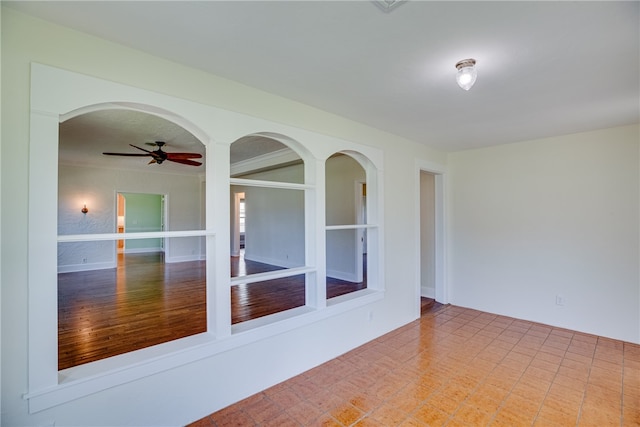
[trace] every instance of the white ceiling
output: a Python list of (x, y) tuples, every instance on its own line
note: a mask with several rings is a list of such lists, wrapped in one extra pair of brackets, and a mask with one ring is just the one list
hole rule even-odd
[[(59, 162), (63, 164), (110, 168), (115, 169), (142, 169), (146, 172), (172, 173), (194, 175), (205, 173), (205, 147), (194, 135), (174, 123), (154, 115), (127, 109), (106, 109), (83, 114), (66, 120), (59, 125)], [(264, 135), (248, 135), (234, 142), (230, 151), (230, 163), (233, 164), (278, 151), (289, 150), (285, 145)], [(186, 152), (202, 154), (202, 159), (192, 158), (202, 163), (199, 167), (166, 161), (161, 164), (149, 163), (151, 157), (135, 157), (103, 155), (104, 152), (131, 154), (146, 154), (135, 147), (151, 151), (157, 150), (157, 146), (149, 146), (158, 141), (164, 142), (163, 151), (168, 153), (177, 152)]]
[(148, 164), (150, 157), (126, 157), (101, 155), (104, 152), (111, 152), (137, 154), (146, 154), (130, 145), (131, 144), (146, 150), (156, 150), (157, 147), (146, 145), (158, 141), (166, 142), (163, 151), (168, 152), (191, 152), (205, 155), (204, 145), (193, 135), (181, 127), (167, 120), (150, 114), (125, 109), (106, 109), (80, 115), (62, 122), (59, 128), (59, 162), (64, 164), (123, 169), (136, 168), (143, 169), (147, 172), (154, 172), (205, 175), (204, 159), (192, 159), (204, 163), (199, 166), (184, 165), (167, 161), (160, 164)]
[[(212, 1), (2, 2), (20, 11), (268, 91), (446, 151), (474, 148), (635, 123), (640, 120), (640, 2), (514, 2), (452, 1), (442, 2), (409, 0), (387, 13), (370, 1)], [(477, 59), (478, 81), (468, 93), (455, 84), (455, 62), (470, 57)]]

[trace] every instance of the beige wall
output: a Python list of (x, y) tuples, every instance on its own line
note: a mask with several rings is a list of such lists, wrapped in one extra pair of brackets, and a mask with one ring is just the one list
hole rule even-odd
[[(59, 169), (58, 192), (58, 235), (73, 234), (108, 233), (115, 232), (116, 218), (116, 192), (144, 193), (166, 195), (168, 217), (165, 230), (192, 230), (200, 228), (200, 179), (196, 176), (147, 172), (143, 169), (131, 171), (68, 165), (61, 165)], [(75, 271), (81, 269), (109, 268), (115, 266), (115, 250), (113, 242), (91, 243), (78, 242), (62, 244), (58, 256), (59, 271)], [(165, 255), (167, 262), (180, 260), (197, 259), (204, 255), (197, 238), (173, 239)], [(86, 201), (90, 213), (83, 215), (79, 210)], [(80, 265), (84, 257), (86, 264)]]

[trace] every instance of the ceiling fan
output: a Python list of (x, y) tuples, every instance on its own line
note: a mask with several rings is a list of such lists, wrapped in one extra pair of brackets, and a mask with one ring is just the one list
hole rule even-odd
[(163, 151), (162, 148), (165, 144), (164, 140), (163, 141), (149, 142), (145, 144), (157, 147), (157, 150), (151, 151), (132, 144), (128, 144), (131, 146), (145, 152), (145, 154), (139, 153), (121, 153), (103, 152), (103, 155), (121, 156), (140, 157), (152, 157), (148, 164), (152, 164), (154, 163), (161, 164), (166, 160), (182, 164), (194, 166), (199, 166), (203, 163), (196, 161), (190, 159), (195, 158), (200, 158), (203, 156), (199, 153), (172, 153)]

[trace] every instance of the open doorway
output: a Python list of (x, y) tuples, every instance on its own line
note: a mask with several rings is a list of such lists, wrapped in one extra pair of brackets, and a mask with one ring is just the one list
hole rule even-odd
[(231, 236), (231, 248), (230, 252), (232, 257), (239, 257), (244, 249), (245, 247), (245, 232), (246, 210), (246, 205), (245, 192), (234, 192), (232, 219)]
[[(120, 192), (117, 195), (117, 233), (121, 234), (125, 232), (125, 207), (126, 201), (124, 197)], [(124, 253), (124, 245), (125, 239), (117, 240), (117, 250), (118, 254)]]
[(444, 206), (445, 178), (444, 170), (436, 165), (426, 164), (418, 164), (417, 170), (416, 203), (417, 224), (420, 234), (417, 240), (416, 254), (418, 254), (416, 278), (417, 284), (417, 299), (421, 302), (417, 306), (424, 305), (424, 300), (428, 299), (439, 305), (448, 303), (445, 274), (445, 256), (444, 252), (445, 242)]
[(435, 299), (435, 250), (436, 252), (435, 235), (435, 174), (424, 171), (420, 171), (420, 271), (420, 291), (421, 297)]
[[(156, 232), (164, 231), (165, 217), (165, 195), (154, 194), (117, 192), (117, 227), (118, 233)], [(165, 252), (165, 243), (163, 238), (146, 239), (118, 240), (117, 249), (118, 254), (161, 252)]]

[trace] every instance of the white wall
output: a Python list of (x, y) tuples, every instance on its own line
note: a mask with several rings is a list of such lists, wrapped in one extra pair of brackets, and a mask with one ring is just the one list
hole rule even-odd
[(347, 155), (340, 155), (327, 159), (326, 164), (326, 219), (327, 225), (337, 225), (356, 224), (356, 205), (355, 200), (356, 194), (355, 183), (366, 179), (365, 171), (359, 163), (351, 157)]
[[(444, 164), (445, 155), (406, 140), (315, 109), (186, 67), (34, 19), (3, 7), (2, 14), (2, 179), (2, 311), (2, 424), (14, 426), (52, 425), (127, 425), (150, 426), (186, 424), (233, 402), (310, 368), (414, 319), (417, 315), (415, 260), (406, 254), (407, 243), (417, 238), (417, 230), (406, 214), (414, 209), (412, 187), (415, 158)], [(384, 263), (385, 281), (395, 284), (386, 288), (384, 299), (363, 307), (173, 369), (139, 379), (32, 414), (23, 396), (28, 390), (28, 265), (36, 261), (28, 259), (29, 214), (28, 193), (29, 162), (30, 62), (37, 62), (229, 110), (375, 147), (383, 151), (384, 168), (378, 171), (381, 180), (380, 191), (384, 193)], [(321, 141), (303, 141), (321, 152)], [(228, 266), (227, 251), (223, 256)]]
[[(245, 259), (290, 268), (305, 265), (305, 256), (304, 192), (297, 190), (291, 190), (232, 185), (230, 206), (233, 210), (233, 203), (234, 193), (245, 192)], [(242, 176), (243, 179), (249, 179), (295, 183), (304, 182), (304, 167), (299, 164)]]
[[(180, 425), (191, 421), (325, 361), (414, 319), (418, 312), (415, 274), (418, 258), (407, 255), (407, 247), (416, 247), (419, 234), (411, 214), (416, 206), (412, 186), (416, 158), (444, 165), (448, 156), (403, 139), (294, 102), (73, 31), (54, 26), (2, 8), (2, 81), (1, 234), (2, 424), (14, 426), (53, 425)], [(384, 152), (381, 189), (384, 193), (384, 268), (387, 285), (383, 301), (167, 371), (123, 384), (31, 415), (23, 395), (28, 389), (27, 379), (28, 297), (28, 206), (30, 63), (34, 61), (178, 97), (377, 147)], [(639, 342), (638, 251), (638, 126), (452, 154), (450, 167), (449, 270), (452, 303)], [(567, 301), (563, 308), (555, 306), (555, 296), (560, 289)]]
[[(167, 195), (167, 217), (166, 230), (193, 230), (201, 228), (200, 209), (202, 202), (200, 198), (200, 179), (196, 176), (158, 173), (145, 171), (119, 170), (66, 165), (60, 165), (58, 186), (58, 233), (62, 235), (67, 234), (112, 233), (116, 232), (116, 197), (118, 192), (146, 193)], [(115, 241), (104, 241), (87, 243), (61, 243), (58, 262), (61, 272), (115, 267)], [(166, 257), (167, 262), (199, 259), (204, 255), (198, 238), (172, 238), (168, 243)], [(90, 213), (83, 215), (79, 210), (86, 201)], [(86, 263), (82, 263), (82, 259), (87, 259)]]
[[(640, 338), (639, 231), (639, 130), (637, 125), (455, 153), (449, 157), (451, 195), (450, 246), (451, 303), (459, 305), (638, 343)], [(556, 296), (564, 297), (564, 306), (556, 305)]]
[[(357, 224), (356, 211), (356, 182), (366, 180), (365, 171), (359, 163), (348, 155), (339, 155), (326, 160), (326, 225), (348, 225)], [(327, 251), (326, 258), (327, 276), (352, 282), (358, 282), (357, 267), (356, 263), (361, 261), (356, 252), (358, 230), (351, 229), (349, 230), (337, 230), (327, 231), (326, 240)]]
[[(412, 320), (417, 314), (415, 270), (418, 257), (407, 256), (407, 247), (416, 247), (419, 234), (411, 214), (414, 210), (414, 167), (416, 158), (444, 165), (447, 156), (398, 137), (236, 83), (28, 17), (2, 7), (2, 64), (1, 229), (2, 337), (2, 424), (14, 426), (53, 425), (182, 425), (316, 365)], [(29, 100), (30, 94), (29, 65), (34, 61), (262, 118), (372, 146), (383, 150), (384, 233), (386, 294), (383, 301), (199, 361), (96, 393), (31, 415), (23, 395), (28, 389), (27, 379), (28, 297), (27, 292), (28, 252)], [(635, 126), (451, 154), (450, 159), (449, 273), (452, 303), (639, 342), (639, 306), (638, 281), (638, 130)], [(562, 308), (555, 305), (555, 296), (560, 290), (567, 302)]]
[[(2, 224), (2, 177), (0, 173), (0, 224)], [(2, 320), (0, 315), (0, 366), (2, 366)], [(0, 308), (2, 305), (2, 275), (0, 275)], [(0, 133), (0, 164), (2, 164), (2, 136)], [(2, 9), (0, 6), (0, 34), (2, 34)], [(0, 271), (2, 271), (2, 245), (0, 245)], [(0, 368), (0, 395), (1, 397), (2, 381), (2, 371)], [(2, 400), (0, 397), (0, 414), (3, 413), (2, 408)], [(2, 228), (0, 225), (0, 242), (2, 242)], [(2, 103), (0, 103), (0, 117), (2, 117)], [(2, 47), (0, 42), (0, 59), (2, 56)], [(2, 71), (0, 66), (0, 81), (2, 81)], [(1, 88), (0, 91), (1, 94)]]

